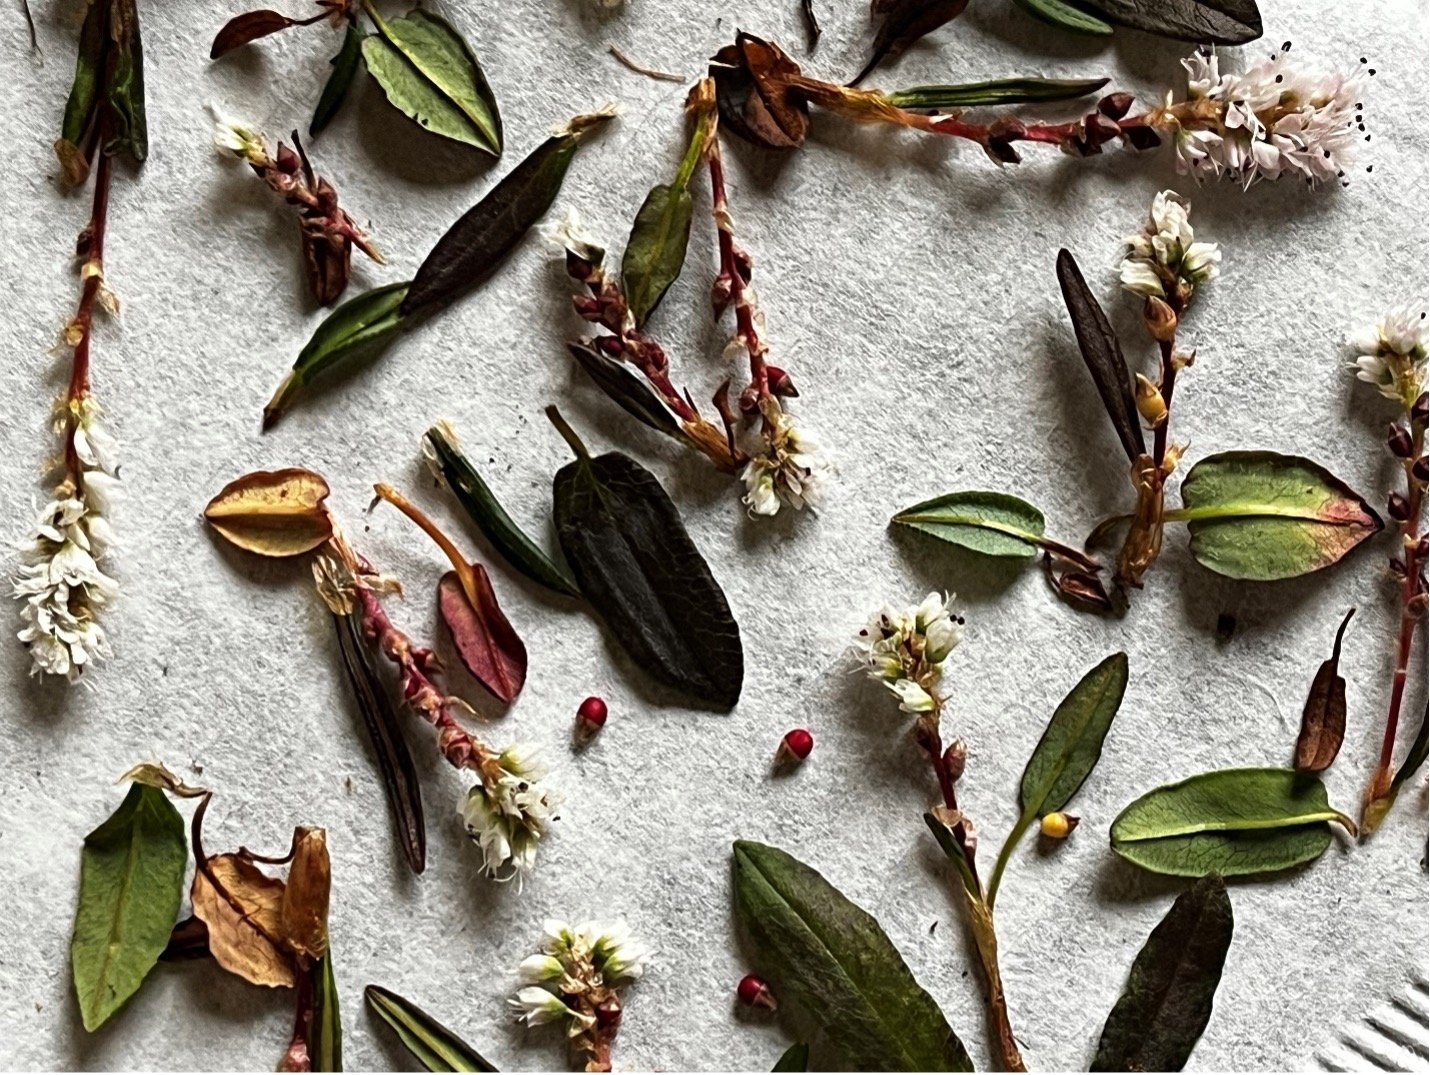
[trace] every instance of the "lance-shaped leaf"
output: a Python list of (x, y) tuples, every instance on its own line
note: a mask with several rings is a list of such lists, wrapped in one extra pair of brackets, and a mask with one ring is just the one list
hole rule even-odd
[(1072, 254), (1063, 248), (1057, 255), (1056, 269), (1062, 295), (1070, 316), (1081, 353), (1129, 461), (1145, 453), (1145, 443), (1132, 389), (1132, 381), (1118, 341), (1104, 312), (1088, 287)]
[(331, 951), (325, 951), (321, 958), (315, 961), (308, 971), (312, 979), (313, 1001), (307, 1042), (312, 1065), (311, 1070), (315, 1072), (342, 1072), (342, 1027), (338, 991), (334, 975)]
[(809, 1068), (809, 1046), (804, 1043), (796, 1043), (788, 1048), (780, 1057), (772, 1069), (772, 1072), (807, 1072)]
[(913, 43), (960, 15), (967, 6), (968, 0), (873, 0), (870, 13), (882, 17), (876, 33), (871, 56), (863, 69), (850, 81), (850, 85), (858, 85), (884, 58), (898, 56)]
[(750, 841), (735, 841), (733, 856), (735, 918), (747, 937), (755, 971), (767, 980), (781, 1002), (790, 1004), (819, 1029), (815, 1049), (828, 1055), (828, 1069), (875, 1071), (972, 1071), (969, 1056), (932, 997), (921, 987), (877, 921), (845, 897), (818, 872), (778, 848)]
[(1332, 843), (1331, 821), (1355, 834), (1354, 822), (1328, 805), (1326, 789), (1318, 778), (1279, 768), (1245, 768), (1208, 772), (1152, 790), (1125, 808), (1111, 824), (1111, 849), (1128, 861), (1156, 873), (1196, 877), (1213, 871), (1228, 876), (1264, 873), (1290, 868), (1317, 859)]
[(1045, 523), (1043, 514), (1031, 504), (1008, 494), (986, 491), (964, 491), (932, 498), (900, 511), (892, 520), (950, 543), (987, 556), (1025, 559), (1037, 556), (1043, 539)]
[(600, 112), (576, 117), (524, 159), (442, 236), (423, 262), (399, 307), (403, 317), (418, 311), (445, 307), (486, 278), (551, 206), (557, 196), (571, 162), (586, 135), (612, 119), (612, 112)]
[(395, 1031), (403, 1045), (426, 1070), (434, 1072), (494, 1072), (498, 1070), (459, 1037), (416, 1005), (395, 993), (376, 985), (368, 985), (363, 993), (368, 1006)]
[(618, 643), (652, 676), (709, 704), (728, 709), (738, 702), (743, 678), (743, 656), (739, 632), (723, 592), (684, 527), (679, 512), (654, 475), (620, 452), (593, 457), (552, 406), (546, 412), (578, 457), (559, 471), (554, 479), (554, 512), (559, 540), (583, 595), (604, 619)]
[(1339, 662), (1344, 632), (1356, 609), (1352, 608), (1346, 615), (1336, 633), (1332, 655), (1319, 666), (1303, 710), (1301, 726), (1296, 745), (1294, 767), (1301, 772), (1321, 772), (1328, 768), (1338, 753), (1344, 739), (1346, 720), (1346, 681), (1339, 673)]
[(1199, 564), (1230, 578), (1267, 581), (1301, 576), (1336, 563), (1382, 528), (1382, 521), (1362, 497), (1320, 465), (1304, 458), (1263, 451), (1240, 451), (1215, 454), (1200, 461), (1189, 472), (1181, 485), (1182, 509), (1165, 513), (1165, 521), (1186, 521), (1191, 533), (1191, 551)]
[(421, 874), (425, 868), (425, 826), (419, 778), (406, 741), (402, 736), (397, 709), (378, 672), (371, 651), (364, 642), (359, 612), (333, 613), (342, 660), (376, 759), (402, 852), (413, 873)]
[(400, 18), (385, 21), (369, 4), (366, 9), (379, 30), (362, 41), (362, 52), (368, 69), (392, 105), (432, 133), (475, 147), (496, 157), (502, 153), (502, 129), (497, 103), (473, 51), (451, 25), (440, 17), (417, 8)]
[(404, 325), (400, 308), (410, 286), (410, 282), (399, 282), (365, 292), (341, 304), (327, 316), (298, 355), (290, 372), (263, 411), (263, 427), (266, 431), (274, 425), (299, 393), (316, 379), (332, 372), (355, 358), (371, 355), (394, 338)]
[(217, 59), (231, 51), (261, 38), (299, 24), (296, 20), (270, 9), (259, 9), (240, 14), (227, 22), (218, 32), (211, 46), (210, 59)]
[(1097, 92), (1107, 84), (1108, 78), (1088, 79), (1011, 78), (971, 83), (917, 86), (885, 94), (889, 103), (899, 108), (921, 110), (937, 110), (1026, 103), (1042, 103), (1073, 99)]
[(1049, 24), (1071, 32), (1096, 36), (1105, 36), (1113, 33), (1113, 26), (1063, 0), (1015, 0), (1018, 5), (1037, 18)]
[(1262, 20), (1255, 0), (1078, 0), (1079, 4), (1113, 23), (1181, 40), (1217, 44), (1242, 44), (1259, 38), (1262, 33)]
[(1223, 878), (1213, 873), (1198, 880), (1189, 890), (1179, 895), (1136, 956), (1123, 991), (1105, 1023), (1090, 1070), (1094, 1072), (1181, 1072), (1210, 1018), (1226, 955), (1232, 940), (1234, 923), (1231, 905)]
[(667, 405), (644, 378), (636, 374), (628, 364), (603, 354), (583, 341), (568, 341), (567, 346), (568, 352), (605, 393), (631, 415), (657, 431), (680, 440), (687, 439), (680, 422)]
[(622, 261), (622, 287), (637, 328), (641, 327), (680, 273), (684, 263), (693, 212), (693, 199), (688, 191), (688, 172), (684, 182), (657, 185), (650, 190), (636, 215)]
[(449, 423), (440, 422), (428, 430), (422, 441), (422, 449), (429, 466), (454, 496), (468, 516), (511, 566), (533, 581), (563, 595), (579, 598), (579, 589), (567, 570), (553, 562), (508, 514), (467, 457), (461, 452), (455, 429)]
[(79, 893), (70, 951), (72, 972), (81, 1018), (86, 1030), (96, 1030), (135, 993), (166, 947), (182, 900), (184, 874), (188, 856), (182, 818), (161, 789), (134, 781), (121, 805), (106, 821), (86, 836), (81, 857)]
[(362, 60), (362, 44), (367, 35), (356, 21), (351, 21), (347, 26), (342, 46), (330, 62), (332, 69), (322, 91), (309, 126), (309, 136), (316, 137), (331, 123), (345, 101)]
[(766, 148), (785, 149), (802, 145), (808, 128), (807, 103), (791, 89), (791, 80), (800, 76), (800, 68), (778, 46), (741, 31), (734, 44), (723, 47), (712, 59), (708, 72), (716, 83), (716, 96), (721, 124), (741, 137)]
[(1101, 755), (1104, 740), (1121, 705), (1128, 679), (1128, 655), (1119, 652), (1110, 656), (1088, 671), (1057, 707), (1024, 770), (1019, 791), (1020, 815), (999, 853), (990, 882), (986, 903), (992, 909), (1005, 866), (1014, 847), (1035, 819), (1064, 808), (1093, 769)]
[(300, 468), (289, 468), (284, 470), (251, 472), (229, 483), (205, 507), (204, 515), (208, 523), (229, 542), (247, 551), (269, 557), (289, 557), (309, 552), (326, 542), (333, 534), (332, 519), (325, 505), (330, 490), (325, 480), (315, 472)]
[[(136, 0), (90, 0), (81, 30), (74, 78), (65, 109), (61, 135), (54, 145), (68, 184), (75, 185), (85, 180), (95, 151), (111, 154), (127, 154), (137, 163), (147, 158), (147, 137), (142, 46)], [(98, 144), (102, 126), (107, 139), (102, 147)]]

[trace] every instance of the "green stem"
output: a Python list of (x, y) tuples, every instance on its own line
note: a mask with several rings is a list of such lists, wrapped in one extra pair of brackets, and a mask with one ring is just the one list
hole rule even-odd
[(713, 112), (706, 112), (701, 114), (671, 186), (675, 191), (682, 191), (687, 188), (695, 170), (699, 164), (703, 154), (706, 142), (710, 135)]
[(992, 912), (1003, 874), (1013, 849), (1026, 832), (1036, 815), (1036, 811), (1025, 811), (1010, 831), (1000, 850), (991, 875), (986, 898), (988, 909)]
[(545, 411), (547, 417), (579, 459), (584, 462), (589, 462), (591, 457), (586, 447), (574, 430), (566, 421), (554, 404), (548, 406)]

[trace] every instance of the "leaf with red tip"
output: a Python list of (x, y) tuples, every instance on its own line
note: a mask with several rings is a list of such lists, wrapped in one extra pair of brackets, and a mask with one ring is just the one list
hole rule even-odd
[(216, 36), (211, 47), (210, 58), (216, 59), (239, 47), (297, 24), (297, 20), (292, 19), (276, 11), (268, 9), (260, 9), (240, 14), (226, 23)]
[(471, 564), (468, 582), (474, 592), (470, 597), (457, 571), (449, 571), (440, 579), (438, 593), (440, 611), (464, 665), (483, 686), (502, 702), (509, 703), (519, 694), (525, 682), (528, 661), (525, 647), (499, 606), (486, 571), (481, 564)]

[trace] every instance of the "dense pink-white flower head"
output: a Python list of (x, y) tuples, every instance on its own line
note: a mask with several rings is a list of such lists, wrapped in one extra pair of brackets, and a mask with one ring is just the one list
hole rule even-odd
[(1350, 342), (1358, 354), (1354, 362), (1358, 379), (1376, 386), (1383, 395), (1400, 403), (1408, 409), (1427, 388), (1427, 343), (1430, 339), (1430, 324), (1427, 319), (1425, 302), (1403, 304), (1390, 311), (1376, 324), (1356, 335)]
[(1165, 190), (1155, 196), (1148, 225), (1143, 230), (1125, 240), (1123, 260), (1120, 267), (1121, 282), (1126, 290), (1145, 296), (1176, 300), (1184, 306), (1196, 287), (1213, 279), (1219, 274), (1222, 255), (1217, 244), (1196, 240), (1190, 221), (1190, 205), (1186, 199), (1174, 191)]

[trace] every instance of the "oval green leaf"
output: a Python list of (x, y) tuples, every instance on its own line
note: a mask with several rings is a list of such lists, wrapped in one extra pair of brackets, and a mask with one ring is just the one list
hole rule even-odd
[(1262, 20), (1255, 0), (1078, 0), (1079, 4), (1117, 24), (1176, 39), (1202, 43), (1225, 44), (1242, 44), (1259, 38), (1262, 33)]
[(735, 918), (748, 936), (755, 971), (766, 979), (781, 1002), (794, 1006), (821, 1031), (816, 1044), (839, 1069), (861, 1071), (972, 1071), (971, 1060), (934, 1000), (919, 984), (877, 921), (827, 882), (818, 872), (779, 849), (751, 841), (735, 841), (733, 857)]
[(400, 308), (410, 286), (409, 282), (399, 282), (365, 292), (341, 304), (326, 317), (297, 357), (291, 371), (264, 409), (263, 426), (266, 430), (277, 422), (295, 397), (315, 379), (328, 373), (352, 359), (373, 352), (390, 341), (402, 329), (403, 315)]
[(929, 534), (940, 539), (984, 555), (1007, 558), (1031, 558), (1037, 556), (1045, 527), (1044, 515), (1036, 508), (1015, 496), (993, 491), (966, 491), (943, 495), (914, 505), (896, 514), (892, 521)]
[(1332, 844), (1331, 821), (1337, 822), (1354, 834), (1354, 824), (1329, 806), (1325, 787), (1319, 779), (1280, 768), (1247, 768), (1208, 772), (1152, 790), (1125, 808), (1111, 824), (1111, 849), (1128, 861), (1156, 873), (1196, 877), (1211, 872), (1235, 876), (1284, 870), (1316, 859)]
[(1138, 953), (1122, 993), (1106, 1020), (1090, 1070), (1094, 1072), (1181, 1072), (1209, 1020), (1234, 928), (1232, 908), (1223, 879), (1214, 874), (1202, 878), (1178, 897)]
[(693, 213), (693, 200), (687, 187), (660, 184), (650, 190), (635, 218), (622, 261), (621, 272), (622, 287), (637, 328), (644, 324), (670, 286), (679, 276), (684, 264)]
[(901, 109), (946, 109), (1061, 101), (1080, 97), (1097, 92), (1107, 84), (1108, 78), (1088, 79), (1012, 78), (971, 83), (917, 86), (887, 94), (888, 102)]
[(498, 1070), (459, 1037), (416, 1005), (394, 993), (377, 985), (368, 985), (363, 995), (369, 1007), (396, 1032), (402, 1043), (419, 1063), (431, 1072), (494, 1072)]
[(1208, 456), (1192, 468), (1181, 485), (1182, 509), (1165, 513), (1167, 521), (1186, 521), (1191, 533), (1191, 551), (1200, 564), (1230, 578), (1267, 581), (1296, 577), (1333, 565), (1382, 528), (1381, 520), (1364, 499), (1326, 469), (1307, 459), (1264, 451), (1236, 451)]
[(502, 153), (502, 129), (497, 104), (474, 53), (453, 27), (442, 18), (419, 9), (391, 21), (380, 19), (369, 6), (379, 31), (362, 41), (362, 52), (368, 68), (392, 105), (430, 132), (475, 147), (496, 157)]
[(1049, 24), (1074, 33), (1097, 36), (1111, 35), (1113, 27), (1105, 21), (1062, 0), (1016, 0), (1018, 5), (1033, 16)]
[(366, 34), (356, 22), (349, 22), (341, 48), (330, 62), (332, 69), (322, 91), (309, 127), (309, 136), (316, 137), (326, 128), (339, 111), (346, 99), (362, 58), (362, 47)]
[(116, 811), (84, 839), (78, 902), (71, 943), (71, 966), (80, 1012), (85, 1030), (96, 1030), (135, 993), (167, 945), (181, 904), (188, 849), (183, 820), (162, 789), (135, 782)]

